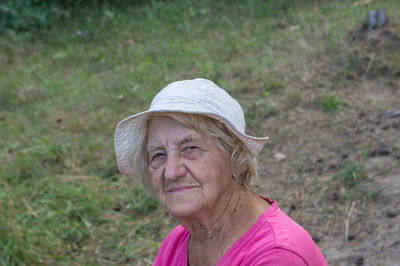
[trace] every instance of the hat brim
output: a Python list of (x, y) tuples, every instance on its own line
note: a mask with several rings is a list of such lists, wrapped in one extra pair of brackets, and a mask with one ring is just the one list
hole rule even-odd
[(119, 122), (116, 128), (114, 141), (116, 157), (119, 170), (122, 174), (134, 174), (133, 170), (134, 170), (132, 163), (131, 153), (134, 148), (139, 146), (135, 143), (141, 139), (137, 136), (143, 132), (143, 128), (146, 124), (149, 115), (159, 113), (169, 113), (173, 112), (204, 115), (214, 118), (221, 122), (236, 136), (247, 146), (251, 153), (255, 156), (260, 152), (267, 141), (269, 137), (256, 137), (241, 133), (238, 129), (237, 129), (228, 121), (222, 117), (211, 113), (203, 112), (194, 112), (178, 110), (164, 109), (166, 110), (152, 110), (142, 112), (128, 117)]

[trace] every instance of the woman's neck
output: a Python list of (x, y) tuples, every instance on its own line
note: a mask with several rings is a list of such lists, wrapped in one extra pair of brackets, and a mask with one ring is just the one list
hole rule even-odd
[[(215, 264), (226, 251), (242, 234), (246, 232), (260, 215), (269, 207), (268, 203), (257, 196), (252, 192), (239, 185), (229, 192), (216, 208), (212, 210), (204, 210), (196, 217), (192, 217), (189, 219), (178, 219), (185, 228), (191, 232), (188, 249), (189, 257), (189, 261), (195, 261), (208, 259), (211, 264)], [(203, 254), (207, 254), (206, 258)]]

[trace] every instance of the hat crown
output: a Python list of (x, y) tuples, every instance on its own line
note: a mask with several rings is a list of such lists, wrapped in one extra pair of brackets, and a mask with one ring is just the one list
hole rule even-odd
[(245, 122), (243, 110), (237, 101), (230, 96), (227, 92), (219, 87), (211, 81), (200, 78), (197, 79), (178, 81), (171, 83), (160, 91), (154, 98), (148, 111), (173, 111), (180, 110), (189, 113), (205, 113), (218, 116), (226, 120), (239, 131), (243, 133), (245, 132)]

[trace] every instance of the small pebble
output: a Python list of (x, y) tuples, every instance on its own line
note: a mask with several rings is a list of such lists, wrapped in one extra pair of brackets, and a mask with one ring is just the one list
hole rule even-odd
[(400, 240), (398, 241), (396, 241), (389, 246), (392, 247), (396, 246), (400, 244)]
[(338, 193), (336, 192), (335, 191), (332, 195), (332, 200), (335, 201), (339, 199)]
[(395, 118), (399, 116), (400, 116), (400, 110), (397, 110), (395, 111), (386, 117), (389, 118)]
[(356, 265), (363, 265), (364, 264), (364, 260), (363, 257), (358, 257), (356, 260)]
[(384, 9), (382, 8), (381, 8), (377, 10), (377, 27), (380, 27), (386, 24), (386, 14)]
[(388, 150), (384, 149), (380, 150), (378, 152), (379, 157), (380, 156), (386, 156), (390, 155), (390, 152)]
[(278, 152), (273, 155), (273, 156), (277, 162), (279, 162), (286, 159), (286, 155), (282, 153)]
[(258, 169), (257, 168), (257, 173), (260, 175), (266, 175), (269, 171), (269, 167), (263, 167)]
[(393, 211), (390, 211), (385, 215), (389, 218), (393, 218), (397, 216), (397, 212)]
[(305, 173), (308, 173), (314, 171), (314, 169), (312, 168), (307, 168), (306, 170), (305, 168)]
[(385, 125), (381, 127), (382, 130), (386, 130), (390, 128), (390, 126), (389, 125)]
[(330, 164), (329, 167), (331, 169), (336, 169), (337, 167), (337, 165), (335, 164)]
[(367, 13), (366, 25), (368, 30), (370, 30), (377, 26), (377, 19), (376, 10), (372, 10)]

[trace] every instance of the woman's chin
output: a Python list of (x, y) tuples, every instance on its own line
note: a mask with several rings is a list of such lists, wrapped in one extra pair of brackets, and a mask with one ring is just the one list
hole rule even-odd
[(177, 218), (182, 217), (192, 216), (201, 209), (201, 203), (203, 202), (200, 191), (196, 188), (185, 191), (181, 191), (177, 193), (168, 193), (164, 196), (162, 204), (165, 209), (173, 216)]
[(165, 207), (169, 214), (179, 219), (180, 218), (184, 218), (193, 216), (197, 213), (199, 212), (200, 206), (196, 206), (196, 202), (193, 201), (186, 204), (181, 202), (181, 203), (170, 205), (166, 205)]

